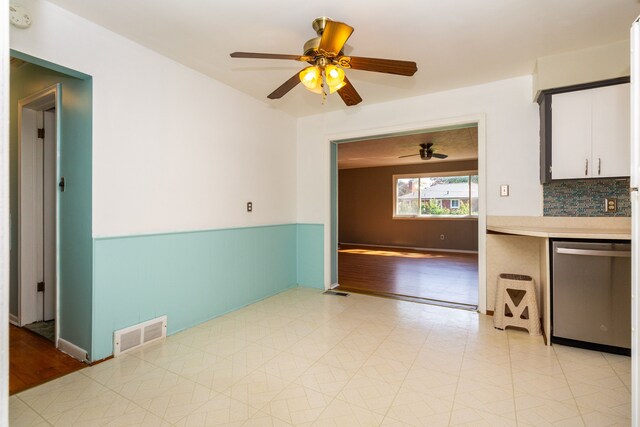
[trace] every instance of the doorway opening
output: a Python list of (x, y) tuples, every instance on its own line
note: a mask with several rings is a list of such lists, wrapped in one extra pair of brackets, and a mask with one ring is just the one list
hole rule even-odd
[(58, 130), (60, 85), (55, 84), (19, 100), (17, 105), (18, 191), (18, 257), (17, 316), (12, 316), (9, 334), (10, 347), (10, 395), (82, 368), (86, 365), (59, 350), (59, 326), (60, 314), (58, 308), (59, 280), (58, 224), (59, 160)]
[(54, 85), (20, 100), (18, 104), (19, 176), (19, 266), (18, 321), (20, 325), (49, 340), (57, 347), (58, 335), (57, 331), (58, 257), (57, 244), (58, 214), (57, 178), (58, 174), (57, 157), (57, 110), (58, 86)]
[(478, 219), (479, 215), (478, 123), (468, 123), (445, 128), (427, 129), (406, 133), (359, 138), (335, 142), (335, 178), (337, 223), (336, 236), (336, 289), (405, 299), (477, 311), (479, 303)]
[(90, 358), (85, 348), (91, 348), (91, 279), (92, 275), (91, 204), (91, 161), (92, 157), (91, 110), (91, 77), (16, 51), (11, 51), (10, 70), (10, 177), (10, 232), (9, 341), (9, 392), (14, 394), (85, 367)]

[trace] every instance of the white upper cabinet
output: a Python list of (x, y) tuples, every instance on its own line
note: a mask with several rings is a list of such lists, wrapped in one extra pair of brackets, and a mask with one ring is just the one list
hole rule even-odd
[(553, 96), (551, 109), (552, 113), (552, 179), (584, 178), (590, 177), (591, 167), (591, 141), (592, 137), (591, 126), (591, 91), (578, 91), (558, 94)]
[(572, 92), (559, 93), (552, 96), (551, 111), (551, 153), (552, 179), (572, 179), (629, 176), (630, 170), (630, 116), (630, 88), (628, 83)]
[(593, 89), (592, 104), (592, 157), (594, 164), (592, 177), (617, 177), (630, 175), (630, 84), (625, 84), (616, 85)]

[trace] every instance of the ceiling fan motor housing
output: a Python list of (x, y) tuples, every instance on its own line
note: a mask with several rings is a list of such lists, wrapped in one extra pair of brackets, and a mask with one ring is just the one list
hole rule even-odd
[(312, 27), (316, 33), (317, 33), (320, 37), (324, 31), (325, 28), (328, 21), (331, 21), (331, 18), (324, 16), (323, 16), (316, 18), (312, 23)]
[(325, 16), (323, 16), (315, 19), (312, 23), (312, 27), (318, 36), (307, 41), (304, 45), (303, 49), (304, 55), (309, 56), (315, 56), (317, 53), (321, 38), (327, 23), (331, 19)]
[[(312, 23), (312, 27), (318, 36), (311, 39), (306, 42), (303, 47), (304, 55), (309, 56), (315, 57), (318, 53), (318, 48), (319, 48), (323, 33), (328, 21), (331, 21), (331, 18), (324, 16), (315, 19)], [(339, 55), (341, 55), (344, 53), (340, 50)]]
[(423, 160), (427, 160), (431, 159), (433, 154), (432, 150), (423, 148), (421, 148), (420, 151), (420, 156)]

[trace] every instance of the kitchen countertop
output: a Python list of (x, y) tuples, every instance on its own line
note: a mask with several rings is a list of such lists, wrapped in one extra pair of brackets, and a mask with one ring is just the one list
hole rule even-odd
[(581, 218), (559, 217), (488, 217), (487, 226), (487, 231), (497, 233), (546, 238), (565, 238), (631, 240), (630, 218)]
[(528, 226), (487, 226), (487, 230), (493, 232), (526, 236), (548, 238), (570, 238), (593, 239), (631, 240), (631, 235), (629, 230), (619, 229), (609, 229), (605, 230), (599, 229), (573, 228), (532, 227)]

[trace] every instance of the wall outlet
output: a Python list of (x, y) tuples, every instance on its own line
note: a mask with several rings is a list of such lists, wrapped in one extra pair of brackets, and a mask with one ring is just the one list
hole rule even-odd
[(605, 198), (605, 212), (607, 212), (612, 213), (617, 211), (617, 199), (615, 198)]
[(252, 212), (253, 206), (252, 207), (252, 202), (247, 202), (247, 208), (246, 206), (247, 212)]
[(508, 197), (509, 195), (509, 185), (501, 185), (500, 188), (500, 196), (503, 197)]

